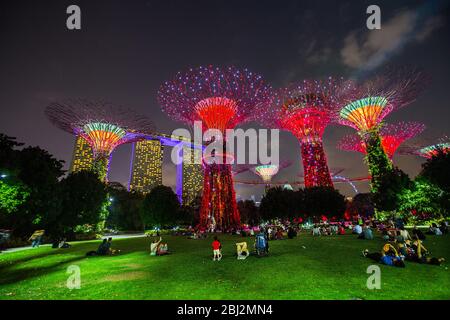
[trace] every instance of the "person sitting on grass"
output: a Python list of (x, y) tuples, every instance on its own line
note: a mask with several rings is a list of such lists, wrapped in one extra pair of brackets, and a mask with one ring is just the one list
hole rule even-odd
[(383, 229), (382, 234), (382, 239), (385, 241), (390, 241), (391, 239), (391, 238), (387, 230), (385, 229)]
[(412, 239), (409, 233), (405, 228), (404, 225), (402, 228), (401, 226), (399, 233), (400, 231), (400, 234), (403, 238), (404, 241), (408, 240), (412, 240)]
[(277, 240), (283, 240), (283, 236), (282, 229), (280, 228), (278, 228), (275, 234), (275, 235), (274, 239)]
[(99, 246), (96, 252), (98, 256), (99, 255), (106, 255), (108, 251), (109, 247), (106, 237)]
[(358, 239), (373, 240), (373, 233), (369, 225), (366, 225), (361, 233), (358, 237)]
[(268, 254), (268, 239), (263, 232), (261, 232), (256, 236), (255, 241), (255, 249), (258, 256), (262, 256)]
[(150, 255), (155, 256), (157, 255), (159, 247), (161, 243), (162, 239), (160, 236), (158, 241), (155, 237), (155, 240), (154, 238), (150, 246)]
[(345, 235), (346, 233), (344, 224), (341, 224), (338, 229), (338, 234), (341, 235)]
[(159, 256), (166, 255), (170, 253), (168, 249), (168, 245), (167, 243), (163, 243), (161, 242), (157, 250), (157, 255)]
[(112, 244), (112, 237), (110, 237), (109, 239), (108, 237), (107, 248), (107, 254), (112, 255), (114, 255), (120, 253), (120, 250), (114, 249), (111, 248)]
[(419, 263), (435, 265), (441, 265), (444, 261), (445, 263), (445, 258), (440, 257), (442, 258), (429, 257), (429, 252), (423, 245), (421, 240), (417, 239), (413, 243), (411, 247), (412, 250), (409, 251), (407, 257), (406, 255), (406, 260)]
[(315, 236), (320, 236), (321, 234), (320, 227), (318, 225), (314, 225), (313, 229), (312, 230), (312, 235)]
[(237, 259), (240, 260), (245, 260), (249, 255), (250, 254), (248, 249), (247, 246), (247, 242), (239, 242), (241, 243), (236, 243), (237, 249)]
[(58, 247), (59, 248), (70, 248), (71, 246), (70, 244), (66, 242), (66, 238), (62, 238), (60, 242), (59, 240)]
[(222, 259), (222, 255), (221, 252), (222, 246), (217, 236), (214, 236), (214, 241), (212, 242), (213, 256), (213, 261), (219, 261)]
[(86, 253), (86, 256), (100, 256), (105, 255), (108, 253), (108, 249), (107, 240), (105, 237), (101, 243), (96, 251), (90, 251)]
[(403, 260), (401, 256), (397, 255), (393, 255), (389, 253), (386, 253), (384, 249), (382, 252), (376, 252), (370, 253), (368, 249), (363, 250), (363, 256), (373, 260), (379, 263), (384, 264), (389, 266), (400, 267), (405, 267), (404, 261)]
[(447, 234), (448, 232), (448, 222), (446, 221), (442, 221), (439, 228), (441, 229), (439, 230), (443, 233), (441, 234)]
[(415, 226), (414, 227), (412, 231), (413, 238), (416, 238), (416, 236), (419, 240), (423, 240), (422, 241), (426, 239), (426, 237), (422, 231)]
[(296, 237), (297, 236), (297, 232), (293, 229), (295, 228), (289, 227), (288, 232), (287, 234), (289, 239), (292, 239)]
[(356, 224), (353, 229), (352, 232), (354, 234), (360, 235), (362, 233), (362, 229), (361, 225), (357, 224)]

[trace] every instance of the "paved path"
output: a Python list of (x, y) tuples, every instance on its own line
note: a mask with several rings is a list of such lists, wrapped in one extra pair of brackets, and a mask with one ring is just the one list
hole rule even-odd
[[(110, 235), (105, 235), (101, 238), (108, 238), (110, 237), (114, 239), (134, 238), (144, 237), (147, 236), (143, 233), (139, 234), (130, 234)], [(1, 251), (1, 253), (9, 253), (21, 251), (26, 250), (33, 249), (30, 244), (30, 246), (19, 247), (15, 248), (11, 248)], [(49, 247), (52, 245), (48, 244), (42, 244), (44, 245), (40, 245), (40, 247)], [(73, 241), (76, 242), (84, 242), (82, 241)], [(71, 243), (73, 242), (68, 242)]]

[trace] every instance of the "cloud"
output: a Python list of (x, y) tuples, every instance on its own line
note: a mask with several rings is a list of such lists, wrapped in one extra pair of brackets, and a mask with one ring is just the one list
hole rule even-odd
[(438, 16), (424, 17), (416, 10), (402, 10), (396, 15), (384, 23), (382, 23), (381, 30), (368, 30), (363, 34), (353, 31), (346, 36), (340, 53), (343, 64), (349, 67), (360, 70), (371, 70), (381, 65), (393, 55), (400, 53), (407, 44), (422, 42), (443, 24), (443, 19)]
[(418, 42), (422, 42), (423, 41), (434, 31), (444, 25), (444, 20), (441, 16), (437, 16), (429, 19), (428, 19), (424, 25), (423, 29), (418, 32), (415, 38)]

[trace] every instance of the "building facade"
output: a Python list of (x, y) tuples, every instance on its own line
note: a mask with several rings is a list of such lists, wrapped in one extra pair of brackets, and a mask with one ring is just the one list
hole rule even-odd
[(164, 147), (159, 140), (145, 140), (139, 142), (133, 143), (132, 154), (132, 163), (129, 187), (129, 191), (137, 191), (145, 194), (150, 192), (155, 187), (162, 184), (162, 171), (163, 153)]
[(91, 147), (85, 139), (81, 136), (77, 136), (75, 143), (70, 172), (76, 172), (84, 170), (91, 170), (93, 163), (93, 152)]

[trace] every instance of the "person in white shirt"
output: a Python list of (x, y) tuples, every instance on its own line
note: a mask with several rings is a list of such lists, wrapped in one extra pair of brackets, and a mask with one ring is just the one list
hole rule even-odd
[(412, 239), (408, 231), (403, 227), (400, 230), (400, 235), (403, 239), (404, 241), (408, 240), (412, 240)]
[(156, 240), (155, 238), (151, 244), (150, 248), (151, 250), (150, 255), (155, 256), (157, 255), (158, 249), (159, 246), (162, 240), (162, 237), (160, 237), (159, 240)]
[(362, 233), (362, 229), (361, 225), (357, 224), (353, 229), (353, 233), (358, 234), (358, 235)]
[(312, 235), (315, 236), (320, 236), (321, 234), (320, 227), (317, 225), (315, 225), (312, 230)]

